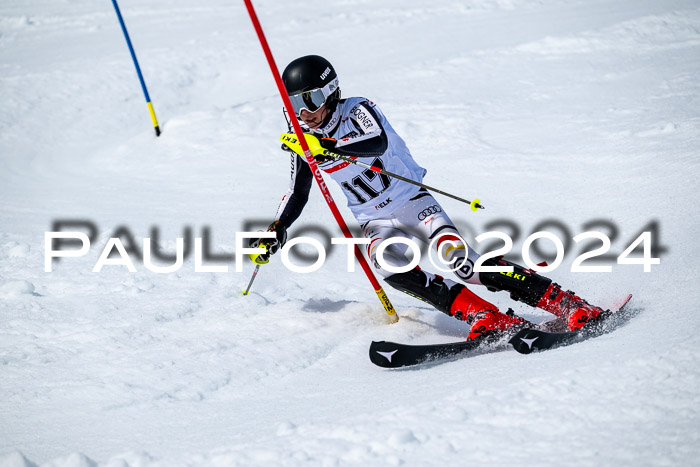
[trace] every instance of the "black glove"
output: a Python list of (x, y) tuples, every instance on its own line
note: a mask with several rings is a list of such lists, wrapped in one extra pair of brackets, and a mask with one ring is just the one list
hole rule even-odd
[(320, 138), (319, 142), (322, 147), (331, 151), (333, 151), (335, 148), (337, 144), (337, 140), (333, 138)]
[(266, 249), (266, 252), (261, 254), (253, 254), (249, 255), (252, 261), (258, 264), (267, 264), (269, 261), (271, 256), (277, 252), (286, 242), (287, 238), (286, 227), (280, 224), (279, 221), (275, 221), (268, 227), (267, 231), (276, 233), (276, 238), (251, 238), (249, 241), (249, 247), (254, 248), (262, 247)]
[(315, 161), (320, 164), (328, 161), (334, 160), (335, 159), (331, 156), (323, 154), (318, 155), (314, 156)]
[[(322, 154), (319, 154), (313, 157), (318, 164), (334, 159), (333, 157)], [(285, 152), (295, 153), (295, 151), (283, 143), (281, 146), (282, 150), (287, 151)]]
[[(320, 145), (325, 149), (332, 151), (335, 147), (337, 143), (336, 139), (330, 138), (320, 138), (319, 141)], [(315, 156), (314, 158), (318, 163), (322, 163), (330, 160), (334, 160), (334, 158), (326, 153), (324, 150), (324, 154), (320, 154)]]

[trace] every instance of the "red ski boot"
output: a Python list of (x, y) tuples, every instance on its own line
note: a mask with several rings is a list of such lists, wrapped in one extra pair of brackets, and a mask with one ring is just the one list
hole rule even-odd
[(545, 293), (537, 304), (537, 307), (554, 314), (564, 320), (572, 331), (579, 330), (589, 322), (597, 317), (600, 313), (605, 311), (600, 308), (591, 305), (570, 291), (562, 291), (558, 284), (551, 283)]
[(467, 340), (472, 340), (481, 336), (491, 335), (496, 335), (504, 331), (517, 324), (525, 324), (528, 322), (521, 318), (505, 314), (499, 311), (483, 311), (478, 313), (472, 318), (474, 319)]
[(492, 331), (493, 334), (507, 329), (517, 323), (526, 323), (525, 320), (501, 313), (496, 306), (481, 298), (472, 292), (465, 286), (440, 276), (425, 272), (418, 267), (408, 272), (395, 274), (385, 279), (391, 286), (412, 296), (429, 303), (437, 309), (460, 320), (470, 323), (472, 327), (468, 339), (472, 339)]
[(480, 336), (493, 335), (497, 334), (507, 329), (516, 324), (523, 324), (527, 322), (523, 319), (500, 312), (496, 306), (479, 297), (465, 287), (464, 287), (455, 298), (450, 307), (450, 314), (457, 318), (471, 323), (471, 328), (467, 340), (472, 340)]

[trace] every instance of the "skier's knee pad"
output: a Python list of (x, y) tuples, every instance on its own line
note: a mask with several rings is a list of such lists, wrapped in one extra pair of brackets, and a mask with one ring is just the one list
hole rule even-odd
[(475, 261), (470, 257), (463, 257), (458, 259), (456, 263), (458, 267), (454, 270), (454, 274), (461, 280), (467, 283), (473, 283), (480, 284), (479, 275), (474, 273), (474, 267)]
[(483, 285), (487, 287), (490, 291), (498, 291), (503, 290), (509, 292), (512, 299), (536, 307), (539, 301), (545, 293), (552, 282), (552, 280), (540, 275), (533, 271), (498, 257), (499, 258), (491, 258), (483, 262), (483, 266), (513, 266), (513, 272), (480, 272), (479, 277)]
[(461, 280), (466, 283), (481, 284), (478, 274), (475, 274), (474, 267), (480, 256), (476, 251), (469, 247), (453, 226), (443, 230), (437, 238), (437, 242), (434, 244), (438, 254), (443, 256), (439, 259), (449, 265), (449, 269)]

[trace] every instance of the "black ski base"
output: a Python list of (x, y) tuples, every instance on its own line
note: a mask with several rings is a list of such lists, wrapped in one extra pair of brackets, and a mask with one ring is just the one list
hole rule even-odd
[(633, 295), (629, 295), (615, 313), (609, 310), (602, 313), (579, 331), (550, 332), (529, 328), (522, 329), (508, 341), (518, 353), (528, 354), (534, 351), (539, 351), (546, 350), (567, 345), (590, 338), (596, 337), (611, 331), (618, 326), (611, 325), (610, 321), (616, 319), (619, 321), (625, 320), (625, 308)]

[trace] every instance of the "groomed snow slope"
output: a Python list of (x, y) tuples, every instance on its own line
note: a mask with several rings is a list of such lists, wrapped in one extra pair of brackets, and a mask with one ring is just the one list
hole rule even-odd
[[(231, 260), (228, 273), (195, 273), (192, 255), (176, 273), (155, 274), (137, 260), (135, 274), (118, 265), (91, 272), (111, 233), (123, 226), (140, 242), (157, 227), (164, 250), (173, 251), (186, 226), (199, 238), (208, 226), (216, 254), (234, 252), (236, 232), (269, 223), (288, 182), (288, 161), (277, 140), (285, 129), (280, 100), (242, 2), (165, 0), (120, 2), (164, 134), (155, 139), (141, 90), (110, 2), (5, 0), (0, 7), (0, 209), (0, 466), (159, 465), (693, 465), (700, 456), (700, 319), (697, 309), (698, 207), (700, 162), (700, 7), (694, 0), (514, 0), (257, 2), (256, 7), (280, 68), (297, 56), (314, 53), (326, 56), (338, 69), (344, 96), (363, 95), (378, 103), (428, 173), (425, 182), (468, 198), (479, 197), (487, 209), (476, 213), (449, 198), (439, 200), (469, 239), (494, 227), (514, 236), (516, 259), (523, 240), (545, 220), (556, 220), (570, 231), (549, 228), (564, 240), (594, 227), (612, 236), (612, 273), (572, 273), (569, 268), (581, 249), (573, 243), (562, 265), (548, 276), (605, 307), (631, 292), (639, 315), (613, 333), (577, 345), (528, 356), (502, 351), (402, 371), (382, 371), (366, 358), (369, 341), (444, 342), (463, 339), (468, 327), (409, 297), (387, 290), (402, 319), (391, 327), (362, 272), (347, 273), (344, 249), (333, 250), (321, 271), (293, 274), (276, 258), (261, 270), (249, 297), (238, 298), (253, 272), (249, 261), (238, 274)], [(100, 233), (86, 257), (55, 261), (52, 273), (44, 273), (44, 234), (55, 220), (90, 220)], [(655, 221), (661, 264), (644, 273), (641, 266), (615, 264), (615, 257)], [(322, 227), (332, 236), (341, 236), (315, 186), (309, 205), (291, 233)], [(479, 289), (483, 297), (539, 323), (549, 316)], [(345, 204), (337, 186), (330, 186), (339, 205)]]

